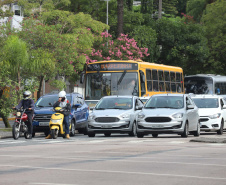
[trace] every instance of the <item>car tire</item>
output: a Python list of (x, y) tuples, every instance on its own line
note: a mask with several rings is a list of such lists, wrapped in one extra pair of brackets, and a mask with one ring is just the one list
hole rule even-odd
[(111, 133), (104, 133), (105, 137), (110, 137), (111, 135)]
[(133, 131), (129, 132), (129, 136), (136, 136), (137, 135), (136, 126), (136, 122), (134, 121), (132, 126), (132, 130)]
[(88, 137), (95, 137), (95, 133), (88, 133)]
[(73, 118), (71, 121), (71, 125), (70, 136), (75, 136), (75, 120)]
[(139, 138), (143, 138), (144, 136), (144, 134), (137, 133), (137, 137)]
[(193, 132), (194, 136), (196, 137), (200, 136), (200, 123), (198, 122), (197, 126), (197, 130)]
[(187, 138), (188, 136), (188, 122), (186, 122), (186, 125), (185, 123), (183, 134), (182, 132), (181, 137)]
[(221, 122), (221, 126), (219, 130), (217, 130), (217, 134), (220, 135), (224, 134), (223, 133), (224, 123), (223, 119)]
[(153, 137), (156, 138), (158, 137), (158, 134), (152, 134)]

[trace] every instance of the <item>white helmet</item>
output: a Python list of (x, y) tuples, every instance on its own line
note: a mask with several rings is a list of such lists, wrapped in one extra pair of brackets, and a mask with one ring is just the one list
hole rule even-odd
[(66, 99), (66, 92), (64, 91), (60, 91), (58, 95), (59, 99), (61, 97), (65, 97)]
[(23, 97), (25, 100), (30, 98), (31, 94), (31, 92), (30, 91), (26, 91), (23, 93)]

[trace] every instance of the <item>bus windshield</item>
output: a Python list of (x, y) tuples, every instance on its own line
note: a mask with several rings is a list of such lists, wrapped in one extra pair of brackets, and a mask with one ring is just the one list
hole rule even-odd
[(185, 89), (185, 93), (204, 94), (213, 94), (213, 82), (212, 78), (208, 77), (185, 77), (184, 81)]
[(138, 76), (137, 72), (129, 72), (123, 71), (125, 72), (116, 72), (112, 73), (108, 72), (104, 73), (88, 73), (86, 77), (86, 86), (85, 99), (87, 100), (91, 99), (92, 100), (98, 100), (102, 98), (103, 96), (116, 95), (133, 95), (137, 96), (139, 95), (138, 88)]

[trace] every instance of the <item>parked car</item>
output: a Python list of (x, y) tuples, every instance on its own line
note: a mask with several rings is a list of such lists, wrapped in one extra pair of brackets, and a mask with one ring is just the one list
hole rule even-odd
[(201, 131), (216, 131), (218, 135), (219, 134), (223, 134), (223, 129), (226, 129), (226, 123), (225, 125), (226, 119), (226, 103), (223, 97), (222, 97), (215, 95), (193, 95), (192, 98), (196, 105), (199, 109), (200, 122), (201, 126)]
[(178, 134), (184, 137), (188, 136), (189, 132), (196, 136), (200, 136), (200, 127), (199, 120), (198, 109), (194, 103), (191, 99), (189, 95), (179, 94), (159, 94), (157, 95), (153, 95), (146, 103), (142, 111), (138, 114), (137, 129), (137, 137), (141, 138), (145, 135), (152, 134), (153, 137), (158, 137), (158, 134)]
[(94, 137), (96, 133), (104, 133), (105, 136), (110, 136), (112, 132), (113, 133), (127, 133), (131, 136), (137, 135), (136, 134), (137, 115), (143, 107), (143, 103), (142, 102), (138, 97), (134, 96), (105, 96), (99, 101), (91, 113), (90, 113), (88, 121), (88, 136), (90, 137)]
[[(33, 135), (34, 137), (36, 132), (44, 132), (46, 136), (47, 135), (49, 134), (49, 122), (52, 114), (54, 113), (53, 109), (53, 105), (57, 100), (58, 102), (58, 94), (47, 94), (39, 98), (35, 104), (34, 114), (33, 125)], [(69, 121), (73, 124), (72, 125), (70, 132), (70, 136), (75, 134), (75, 130), (78, 130), (79, 133), (86, 131), (87, 126), (87, 122), (89, 113), (88, 106), (85, 102), (81, 94), (77, 93), (69, 93), (68, 95), (67, 93), (67, 98), (71, 104), (72, 108), (71, 109), (71, 113), (69, 117)]]

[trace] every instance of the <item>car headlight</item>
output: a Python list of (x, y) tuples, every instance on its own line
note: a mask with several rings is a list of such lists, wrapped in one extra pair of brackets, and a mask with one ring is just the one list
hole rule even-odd
[(90, 114), (89, 117), (90, 121), (91, 120), (95, 119), (95, 115), (94, 114)]
[(142, 119), (146, 116), (142, 113), (139, 113), (138, 116), (139, 119)]
[(61, 119), (51, 119), (52, 124), (53, 123), (56, 123), (62, 121), (62, 117)]
[(221, 113), (217, 113), (217, 114), (210, 115), (209, 118), (211, 119), (215, 119), (220, 117), (221, 115)]
[(130, 115), (132, 114), (123, 114), (119, 116), (122, 118), (130, 118)]
[(176, 119), (183, 118), (183, 113), (177, 113), (173, 115), (171, 116)]

